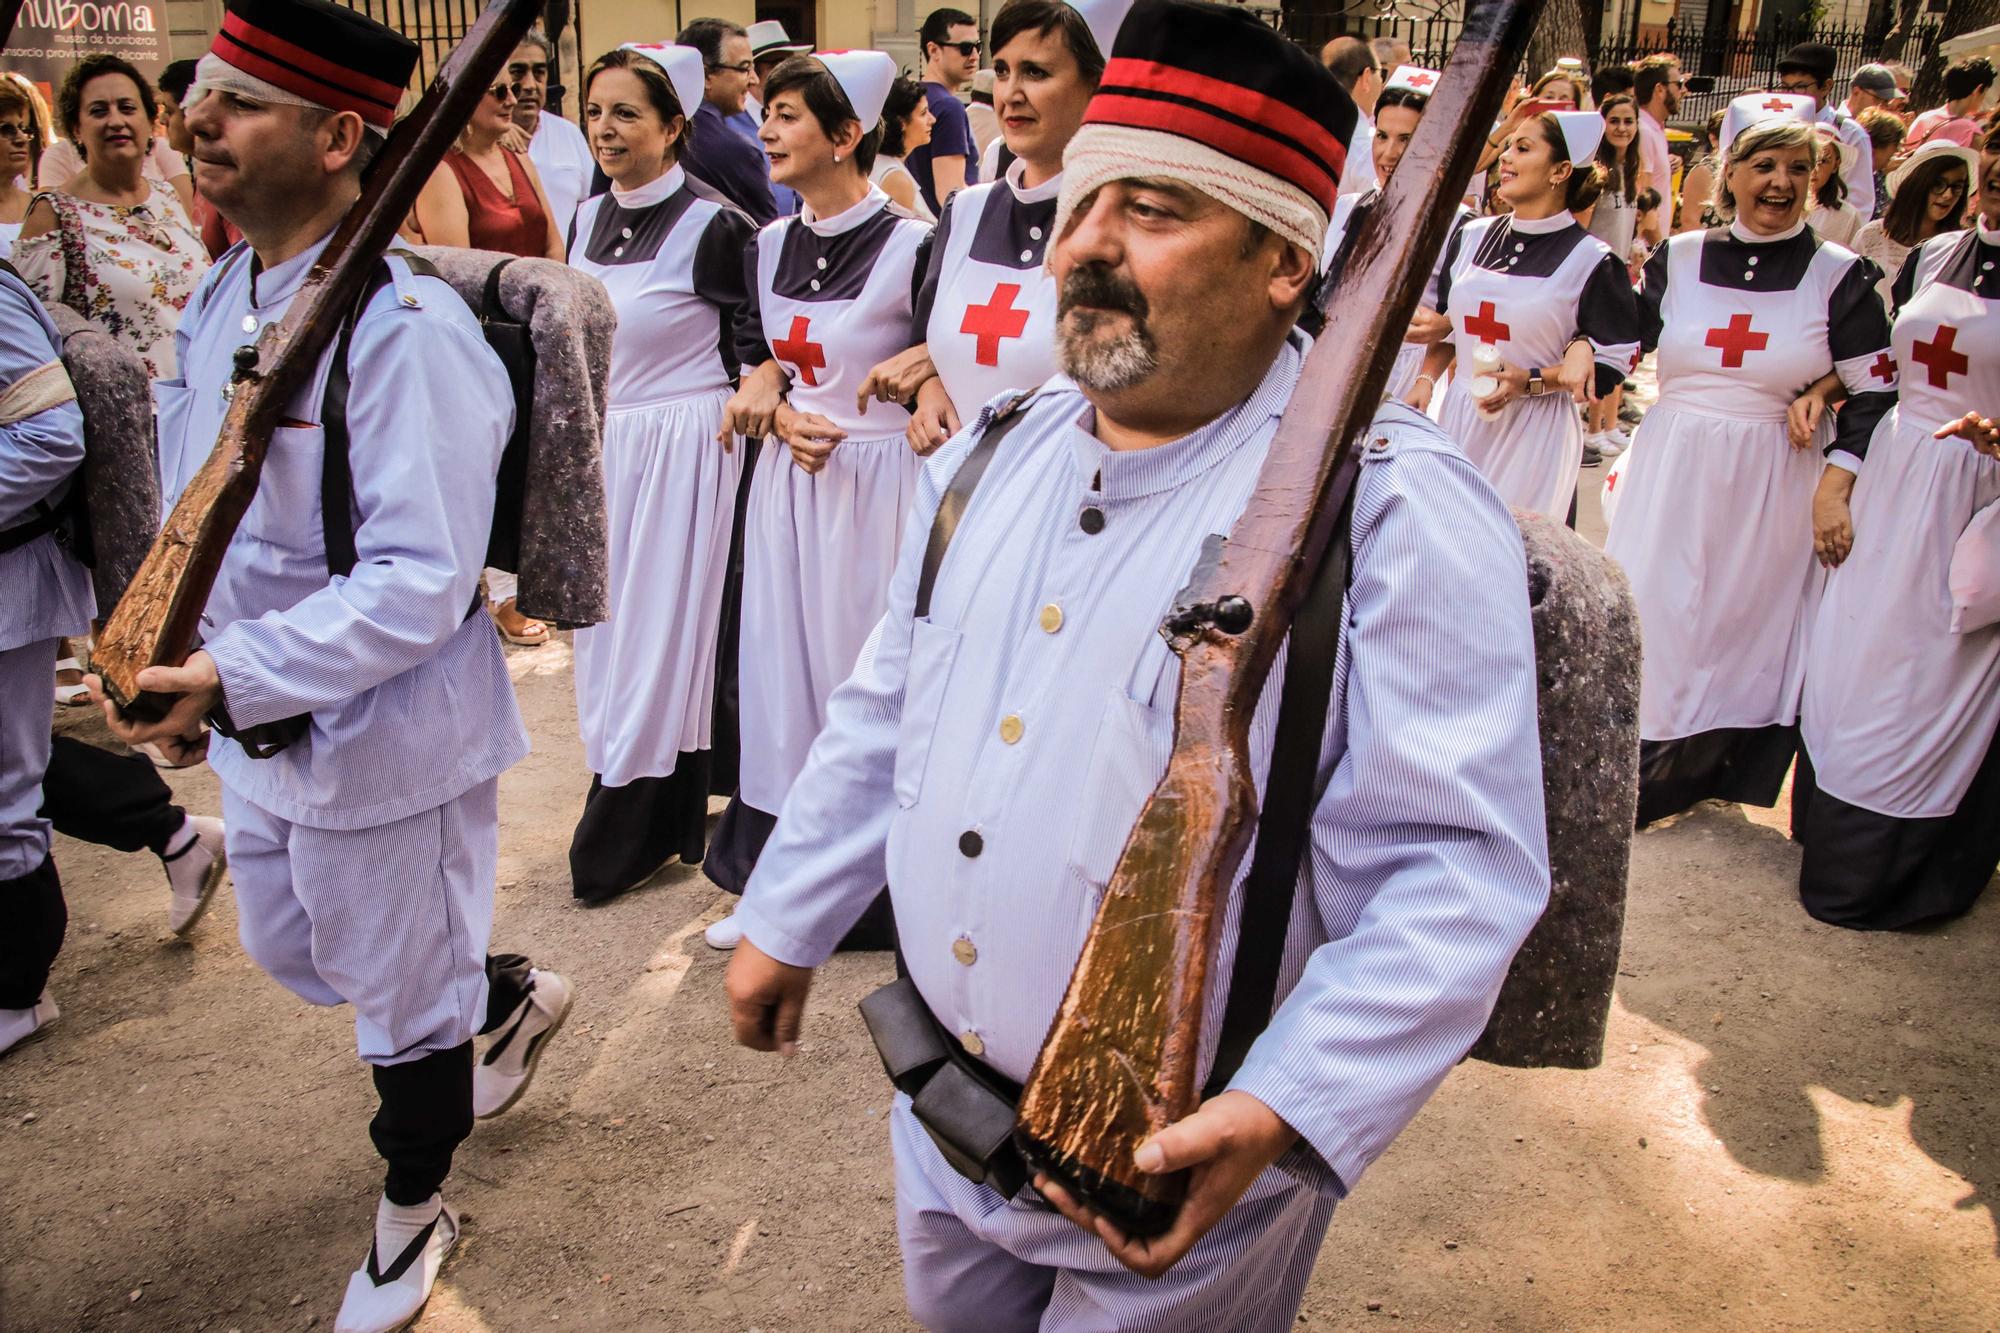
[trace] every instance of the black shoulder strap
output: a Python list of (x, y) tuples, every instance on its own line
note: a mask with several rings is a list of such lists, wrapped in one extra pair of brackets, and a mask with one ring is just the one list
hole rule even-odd
[[(348, 362), (355, 324), (375, 296), (394, 279), (386, 260), (374, 271), (339, 333), (329, 372), (322, 409), (323, 444), (321, 490), (323, 539), (329, 576), (350, 574), (358, 561), (352, 513), (352, 484), (347, 405), (351, 382)], [(398, 250), (389, 252), (405, 260), (414, 274), (437, 276), (436, 268), (416, 254)]]
[(1017, 397), (996, 413), (955, 474), (940, 502), (929, 536), (914, 606), (914, 616), (921, 618), (928, 615), (932, 591), (946, 553), (971, 499), (999, 445), (1026, 415), (1025, 406), (1033, 392)]
[(1294, 619), (1274, 735), (1272, 755), (1251, 865), (1244, 882), (1235, 960), (1215, 1060), (1202, 1097), (1212, 1097), (1225, 1089), (1272, 1015), (1287, 932), (1319, 794), (1318, 769), (1351, 570), (1351, 522), (1354, 493), (1349, 489), (1320, 567)]

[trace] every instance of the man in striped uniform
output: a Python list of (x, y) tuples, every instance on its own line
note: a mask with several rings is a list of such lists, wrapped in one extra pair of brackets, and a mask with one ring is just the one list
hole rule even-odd
[[(1306, 341), (1292, 326), (1310, 291), (1356, 109), (1320, 67), (1241, 11), (1185, 0), (1142, 0), (1131, 12), (1067, 162), (1050, 261), (1059, 286), (1059, 374), (1016, 412), (965, 511), (920, 612), (916, 604), (935, 511), (1001, 400), (928, 462), (884, 617), (793, 788), (739, 910), (745, 933), (727, 980), (738, 1039), (762, 1050), (792, 1046), (812, 973), (885, 880), (890, 885), (908, 969), (933, 1025), (991, 1088), (1027, 1077), (1127, 835), (1170, 752), (1178, 664), (1157, 631), (1209, 533), (1226, 532), (1244, 504), (1299, 374)], [(1352, 517), (1352, 575), (1316, 771), (1270, 772), (1283, 656), (1251, 726), (1251, 764), (1259, 788), (1311, 782), (1318, 791), (1288, 931), (1240, 943), (1275, 959), (1280, 1003), (1224, 1090), (1139, 1150), (1141, 1170), (1193, 1169), (1189, 1200), (1166, 1235), (1142, 1242), (1085, 1213), (1053, 1187), (1004, 1194), (958, 1173), (901, 1095), (892, 1116), (900, 1232), (910, 1310), (928, 1329), (1289, 1329), (1334, 1208), (1480, 1033), (1514, 951), (1544, 906), (1548, 886), (1531, 629), (1520, 535), (1490, 486), (1426, 418), (1392, 403), (1371, 429)], [(1241, 909), (1240, 880), (1228, 901), (1215, 986), (1227, 987)]]
[[(497, 1115), (522, 1095), (544, 1043), (571, 1003), (568, 983), (517, 955), (489, 955), (498, 843), (497, 777), (529, 748), (501, 650), (475, 592), (492, 522), (498, 464), (514, 418), (507, 372), (451, 286), (392, 255), (347, 338), (336, 339), (276, 430), (257, 492), (227, 553), (201, 618), (202, 647), (181, 668), (142, 671), (140, 687), (182, 697), (158, 725), (129, 725), (105, 702), (113, 726), (127, 741), (156, 740), (175, 754), (200, 748), (205, 715), (222, 734), (208, 754), (221, 785), (243, 946), (279, 982), (309, 1003), (352, 1005), (359, 1055), (370, 1066), (380, 1104), (369, 1131), (388, 1169), (364, 1265), (351, 1276), (334, 1328), (339, 1333), (399, 1329), (419, 1311), (460, 1228), (439, 1190), (475, 1115)], [(219, 260), (190, 300), (176, 336), (182, 379), (155, 382), (163, 501), (170, 508), (210, 454), (228, 408), (235, 354), (284, 316), (351, 205), (417, 58), (415, 43), (331, 0), (236, 0), (197, 75), (187, 113), (200, 190), (246, 237)], [(335, 352), (345, 350), (351, 514), (322, 518), (323, 406)], [(326, 523), (352, 521), (352, 569), (332, 571)], [(237, 739), (256, 728), (289, 734), (283, 749), (261, 758)], [(495, 1034), (476, 1065), (472, 1039)]]

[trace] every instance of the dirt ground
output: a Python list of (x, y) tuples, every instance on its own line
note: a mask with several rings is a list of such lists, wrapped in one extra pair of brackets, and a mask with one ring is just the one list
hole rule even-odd
[[(1710, 805), (1637, 838), (1619, 994), (1604, 1066), (1584, 1073), (1461, 1066), (1338, 1212), (1301, 1314), (1302, 1328), (1961, 1330), (2000, 1329), (2000, 1137), (1992, 1113), (2000, 1078), (2000, 893), (1946, 929), (1866, 936), (1815, 925), (1799, 910), (1784, 806), (1772, 812)], [(906, 1328), (894, 1238), (884, 1084), (854, 1003), (892, 971), (887, 955), (840, 956), (821, 973), (802, 1055), (786, 1063), (730, 1044), (720, 987), (724, 962), (698, 935), (725, 907), (698, 871), (671, 868), (652, 886), (593, 912), (572, 906), (564, 855), (587, 782), (575, 733), (567, 643), (511, 656), (537, 753), (504, 777), (497, 947), (524, 950), (573, 978), (579, 1001), (527, 1098), (464, 1145), (450, 1190), (468, 1225), (419, 1326), (425, 1332)], [(379, 1171), (364, 1130), (374, 1102), (345, 1014), (298, 1004), (241, 953), (227, 892), (187, 944), (168, 938), (158, 861), (63, 841), (57, 848), (73, 919), (52, 984), (64, 1018), (0, 1064), (0, 1329), (294, 1330), (330, 1327), (347, 1274), (362, 1260)], [(205, 768), (168, 777), (192, 811), (216, 810), (215, 781)], [(1599, 536), (1596, 471), (1586, 472), (1584, 531)]]

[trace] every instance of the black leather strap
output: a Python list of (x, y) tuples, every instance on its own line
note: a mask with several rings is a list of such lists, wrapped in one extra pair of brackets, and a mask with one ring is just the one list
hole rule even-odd
[(914, 615), (919, 618), (928, 616), (932, 591), (945, 555), (972, 497), (999, 445), (1026, 415), (1025, 406), (1033, 394), (1029, 393), (1016, 398), (996, 413), (955, 474), (940, 502), (929, 536), (914, 607)]
[(1270, 1023), (1289, 924), (1319, 794), (1318, 771), (1351, 567), (1350, 532), (1356, 473), (1351, 454), (1348, 471), (1336, 477), (1333, 497), (1341, 506), (1335, 530), (1319, 569), (1293, 621), (1266, 788), (1250, 870), (1245, 877), (1235, 961), (1214, 1064), (1203, 1092), (1204, 1100), (1226, 1089), (1256, 1038)]

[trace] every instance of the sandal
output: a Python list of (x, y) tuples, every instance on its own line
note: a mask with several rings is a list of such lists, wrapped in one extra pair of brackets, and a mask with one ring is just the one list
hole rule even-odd
[[(54, 700), (59, 705), (69, 707), (89, 706), (88, 688), (82, 683), (83, 665), (79, 660), (72, 656), (63, 658), (55, 664), (56, 682), (54, 689)], [(74, 673), (74, 682), (66, 682), (62, 679), (64, 672)]]
[(504, 640), (517, 646), (538, 647), (547, 643), (551, 636), (550, 628), (542, 621), (527, 617), (518, 610), (514, 598), (509, 598), (493, 607), (491, 614)]

